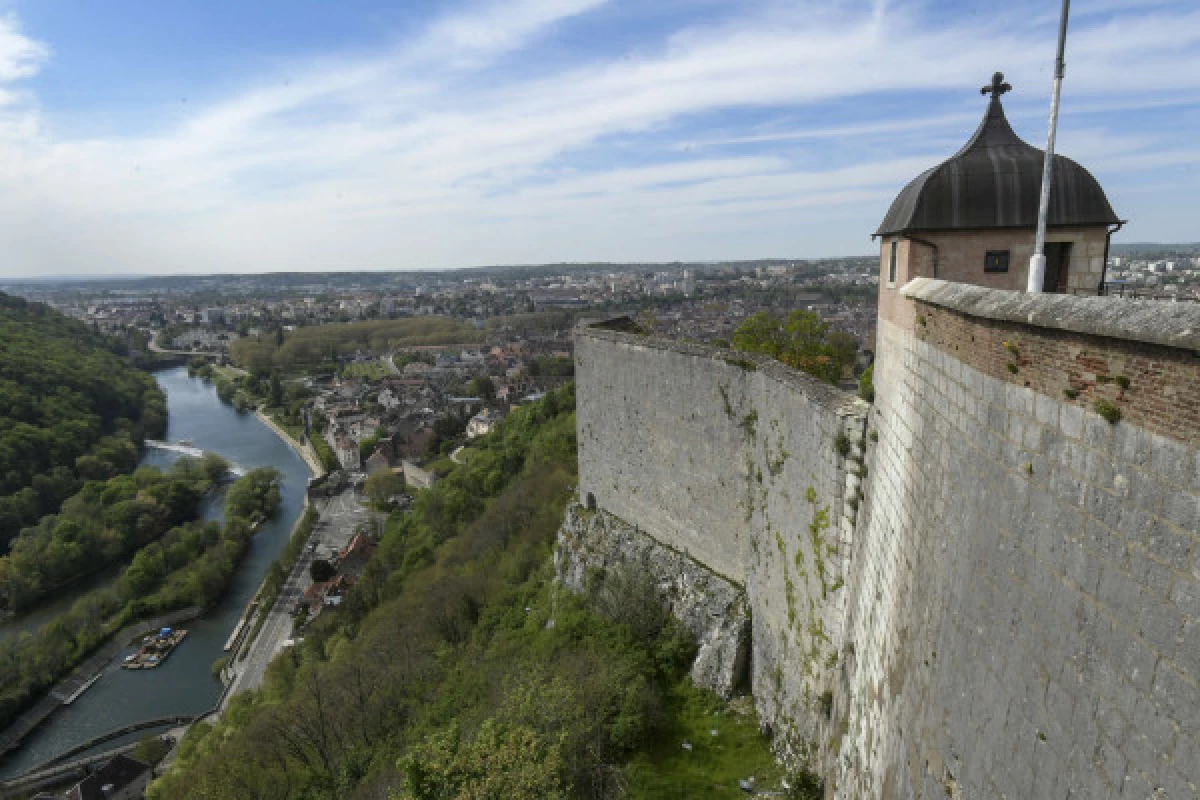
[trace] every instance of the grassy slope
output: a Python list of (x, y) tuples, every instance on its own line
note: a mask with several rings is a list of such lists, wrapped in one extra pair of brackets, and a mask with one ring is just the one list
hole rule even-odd
[[(684, 678), (691, 648), (665, 619), (655, 630), (636, 632), (626, 623), (601, 616), (554, 584), (550, 549), (575, 479), (573, 389), (569, 389), (511, 416), (498, 433), (480, 440), (470, 463), (455, 467), (433, 490), (419, 494), (413, 513), (391, 517), (383, 543), (356, 590), (336, 614), (325, 615), (300, 648), (275, 662), (262, 692), (238, 699), (218, 727), (200, 726), (187, 735), (174, 770), (156, 785), (151, 797), (377, 798), (398, 797), (607, 797), (623, 786), (628, 797), (738, 797), (737, 779), (757, 775), (763, 788), (778, 786), (779, 774), (751, 711), (733, 712), (715, 696), (692, 688)], [(439, 790), (415, 794), (404, 773), (434, 775)], [(694, 743), (691, 753), (680, 747), (684, 738)]]

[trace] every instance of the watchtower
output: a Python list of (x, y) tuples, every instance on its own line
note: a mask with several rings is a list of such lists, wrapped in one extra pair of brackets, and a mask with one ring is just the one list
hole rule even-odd
[[(929, 277), (1002, 289), (1023, 290), (1035, 238), (1044, 152), (1019, 139), (1006, 118), (1000, 97), (1012, 88), (998, 71), (980, 93), (991, 95), (985, 115), (974, 135), (953, 157), (917, 176), (898, 194), (874, 235), (881, 239), (880, 316), (904, 325), (898, 290), (914, 277)], [(1085, 168), (1067, 157), (1053, 156), (1046, 253), (1047, 263), (1044, 291), (1091, 294), (1102, 293), (1109, 238), (1123, 223), (1112, 209), (1101, 186)]]

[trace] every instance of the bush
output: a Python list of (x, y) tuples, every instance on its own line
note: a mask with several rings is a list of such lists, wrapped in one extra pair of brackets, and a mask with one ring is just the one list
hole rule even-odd
[(859, 379), (859, 396), (865, 401), (869, 403), (873, 403), (875, 398), (875, 389), (873, 383), (873, 371), (874, 363), (863, 372)]

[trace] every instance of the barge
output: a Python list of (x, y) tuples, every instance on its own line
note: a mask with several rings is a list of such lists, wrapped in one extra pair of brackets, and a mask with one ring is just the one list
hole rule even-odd
[(157, 633), (147, 635), (142, 641), (137, 652), (126, 657), (122, 669), (151, 669), (161, 665), (186, 636), (188, 632), (183, 629), (174, 629), (164, 627)]

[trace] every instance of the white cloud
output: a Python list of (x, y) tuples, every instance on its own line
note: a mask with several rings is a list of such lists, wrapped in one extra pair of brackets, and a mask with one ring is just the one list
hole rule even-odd
[[(1030, 24), (1019, 8), (980, 27), (975, 19), (937, 26), (913, 8), (743, 4), (735, 21), (680, 27), (668, 38), (531, 78), (529, 68), (510, 78), (501, 67), (529, 53), (557, 28), (611, 10), (600, 0), (525, 0), (469, 5), (436, 20), (421, 34), (371, 58), (329, 59), (292, 69), (287, 86), (273, 79), (195, 113), (179, 127), (129, 139), (52, 138), (18, 85), (48, 57), (46, 47), (21, 35), (14, 19), (0, 17), (0, 248), (7, 252), (0, 274), (44, 272), (376, 268), (607, 258), (691, 258), (866, 251), (866, 238), (896, 189), (969, 133), (978, 114), (970, 95), (999, 66), (1019, 90), (1005, 99), (1015, 108), (1042, 106), (1053, 47), (1029, 48)], [(1067, 95), (1096, 110), (1137, 101), (1148, 90), (1200, 91), (1200, 12), (1138, 10), (1118, 19), (1100, 17), (1072, 32)], [(1119, 170), (1186, 157), (1192, 149), (1163, 131), (1126, 135), (1066, 126), (1062, 141), (1072, 154), (1101, 156)], [(695, 123), (709, 114), (746, 111), (807, 121), (766, 131), (726, 125), (719, 135), (696, 135)], [(850, 98), (866, 109), (910, 98), (905, 117), (849, 123), (806, 115)], [(922, 114), (922, 97), (962, 92), (958, 110)], [(715, 154), (711, 147), (732, 144), (746, 155)]]

